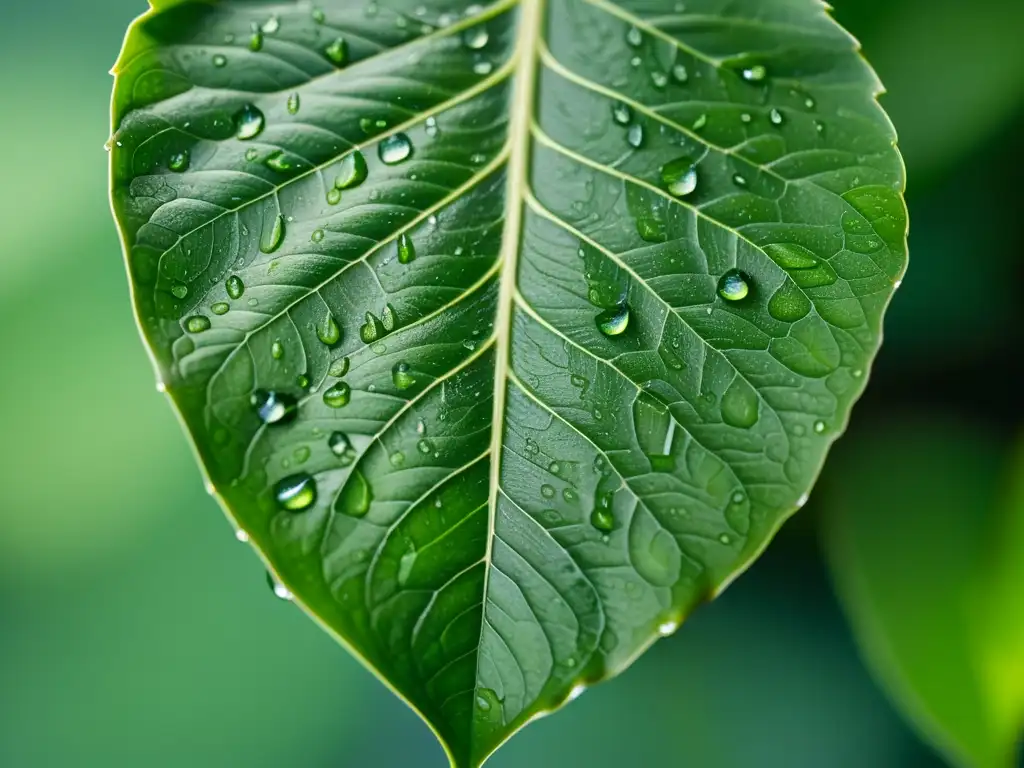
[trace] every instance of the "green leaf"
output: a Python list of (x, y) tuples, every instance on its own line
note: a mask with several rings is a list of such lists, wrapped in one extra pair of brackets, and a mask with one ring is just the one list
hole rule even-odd
[(1024, 549), (1024, 499), (1020, 493), (1019, 462), (1013, 475), (1017, 492), (1004, 499), (999, 491), (1002, 457), (995, 441), (959, 426), (920, 419), (883, 428), (874, 440), (862, 440), (837, 459), (836, 484), (829, 497), (829, 550), (840, 595), (866, 658), (889, 693), (924, 736), (956, 764), (990, 768), (1014, 766), (1015, 749), (1024, 726), (1024, 612), (1020, 597), (1021, 553)]
[(424, 717), (458, 766), (478, 766), (514, 731), (621, 669), (747, 567), (806, 496), (830, 445), (843, 428), (877, 349), (883, 310), (906, 265), (903, 178), (893, 130), (874, 99), (881, 87), (851, 41), (816, 0), (697, 0), (679, 11), (664, 1), (538, 0), (469, 7), (441, 2), (364, 6), (336, 0), (311, 9), (307, 4), (176, 3), (135, 22), (116, 69), (111, 182), (140, 324), (162, 380), (194, 441), (213, 490), (288, 593)]

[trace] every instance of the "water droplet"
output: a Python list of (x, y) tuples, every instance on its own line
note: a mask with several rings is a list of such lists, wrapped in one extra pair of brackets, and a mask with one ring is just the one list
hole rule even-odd
[(274, 491), (276, 500), (283, 509), (294, 512), (301, 512), (310, 508), (317, 501), (317, 487), (314, 479), (308, 473), (301, 473), (284, 478), (278, 482)]
[(266, 34), (276, 34), (280, 28), (280, 20), (277, 15), (273, 15), (262, 25), (262, 31)]
[(664, 165), (661, 170), (661, 180), (671, 195), (681, 197), (691, 194), (697, 187), (697, 172), (691, 160), (685, 157), (681, 157)]
[(266, 424), (278, 424), (292, 419), (296, 415), (297, 401), (292, 396), (274, 391), (257, 390), (250, 396), (250, 403), (255, 409), (260, 420)]
[(737, 377), (728, 388), (722, 397), (720, 404), (723, 422), (728, 425), (740, 429), (749, 429), (755, 425), (759, 417), (759, 400), (756, 392), (746, 381)]
[(343, 381), (339, 381), (323, 393), (323, 401), (328, 407), (336, 409), (341, 408), (349, 404), (351, 397), (351, 387)]
[(256, 161), (259, 157), (259, 150), (253, 147), (246, 150), (245, 159), (250, 162)]
[(389, 333), (393, 331), (397, 326), (397, 312), (391, 304), (387, 304), (385, 307), (381, 317), (381, 323), (385, 331)]
[(403, 466), (405, 463), (406, 458), (404, 453), (400, 451), (396, 451), (389, 456), (389, 461), (393, 467), (397, 468)]
[(343, 158), (338, 166), (338, 173), (333, 184), (336, 189), (347, 189), (359, 186), (367, 178), (368, 170), (364, 155), (358, 150), (354, 150)]
[(393, 165), (398, 164), (408, 159), (412, 153), (412, 145), (411, 141), (407, 135), (403, 133), (397, 133), (382, 140), (378, 147), (378, 153), (382, 162), (388, 165)]
[(250, 540), (250, 536), (246, 530), (242, 529), (237, 529), (235, 533), (235, 537), (238, 542), (244, 543), (248, 543)]
[(189, 291), (187, 285), (177, 282), (171, 285), (170, 292), (175, 298), (184, 299), (187, 297)]
[(264, 164), (273, 171), (281, 173), (291, 170), (293, 167), (292, 163), (284, 151), (280, 150), (275, 150), (264, 160)]
[(706, 126), (708, 117), (706, 113), (702, 113), (694, 122), (692, 125), (693, 130), (701, 130)]
[(348, 45), (344, 38), (338, 37), (326, 47), (324, 52), (328, 59), (337, 66), (343, 66), (346, 62), (348, 58)]
[(220, 68), (225, 67), (228, 61), (225, 55), (217, 54), (212, 57), (212, 62), (215, 67)]
[(341, 338), (341, 330), (333, 315), (329, 314), (317, 325), (316, 331), (319, 341), (328, 346), (332, 346), (338, 343)]
[(744, 112), (740, 116), (741, 122), (745, 124), (749, 124), (752, 120), (752, 114)]
[(819, 265), (820, 260), (812, 251), (800, 245), (792, 243), (772, 243), (763, 246), (763, 250), (781, 267), (788, 270), (795, 269), (812, 269)]
[(854, 369), (852, 372), (852, 376), (859, 379), (860, 378), (864, 375), (864, 371), (863, 370), (858, 368), (859, 369)]
[(747, 297), (750, 291), (750, 287), (749, 278), (742, 272), (736, 269), (732, 269), (723, 274), (719, 281), (717, 290), (720, 296), (727, 301), (738, 301)]
[(361, 471), (357, 469), (352, 472), (338, 499), (338, 505), (345, 514), (354, 517), (363, 517), (368, 513), (373, 499), (372, 490), (367, 480)]
[(418, 440), (417, 448), (421, 454), (428, 455), (434, 452), (434, 447), (430, 440), (424, 439)]
[(257, 52), (262, 49), (264, 40), (262, 31), (257, 23), (253, 22), (251, 26), (251, 35), (249, 43), (250, 51)]
[(267, 571), (267, 582), (274, 595), (279, 599), (290, 602), (294, 600), (294, 595), (284, 585), (277, 582), (271, 573)]
[(325, 231), (322, 229), (315, 229), (311, 234), (311, 242), (318, 243), (322, 242), (325, 236)]
[(339, 458), (346, 457), (344, 456), (354, 449), (349, 438), (345, 433), (338, 431), (331, 434), (328, 440), (328, 444), (329, 448), (334, 455)]
[(290, 114), (294, 115), (299, 112), (301, 103), (299, 92), (294, 92), (288, 97), (287, 104), (287, 109)]
[(480, 25), (465, 30), (462, 35), (463, 44), (468, 48), (472, 50), (481, 50), (486, 46), (489, 40), (489, 36), (485, 26)]
[(296, 378), (296, 384), (300, 389), (304, 390), (308, 390), (311, 385), (311, 380), (308, 374), (302, 373), (304, 374), (299, 374)]
[(323, 24), (326, 20), (326, 16), (323, 10), (319, 8), (314, 8), (312, 12), (312, 17), (315, 23), (319, 24)]
[(801, 508), (806, 505), (806, 504), (809, 499), (809, 494), (804, 492), (798, 499), (796, 503), (797, 507)]
[(285, 221), (283, 216), (279, 214), (272, 220), (269, 228), (265, 228), (260, 243), (260, 249), (263, 253), (268, 254), (275, 252), (280, 246), (284, 238), (285, 228)]
[(211, 310), (215, 315), (222, 316), (228, 313), (230, 309), (230, 307), (227, 303), (219, 302), (211, 305)]
[(360, 327), (360, 337), (364, 344), (372, 344), (387, 334), (387, 332), (382, 323), (376, 316), (368, 311), (365, 316), (366, 321), (364, 325)]
[(556, 492), (555, 488), (549, 484), (545, 484), (541, 486), (541, 493), (544, 498), (549, 499), (553, 498), (555, 496)]
[(605, 311), (596, 316), (596, 320), (599, 331), (604, 335), (610, 337), (618, 336), (625, 332), (628, 326), (630, 317), (630, 310), (628, 304), (624, 304)]
[(399, 263), (404, 265), (410, 263), (416, 258), (416, 254), (413, 242), (404, 231), (399, 237), (397, 245), (397, 252)]
[(605, 533), (609, 533), (614, 530), (614, 515), (610, 509), (602, 506), (596, 506), (592, 513), (590, 521), (593, 527), (598, 530)]
[(211, 323), (210, 319), (202, 315), (195, 315), (188, 318), (186, 322), (186, 329), (189, 333), (198, 334), (208, 330), (211, 328)]
[(782, 124), (784, 120), (782, 113), (778, 109), (772, 108), (769, 113), (769, 119), (772, 124), (778, 126)]
[(643, 36), (641, 31), (635, 26), (631, 26), (627, 31), (626, 36), (626, 42), (632, 47), (638, 47), (642, 45), (643, 41)]
[(341, 200), (341, 190), (335, 188), (331, 188), (328, 192), (326, 196), (327, 203), (330, 205), (337, 205)]
[(169, 169), (174, 172), (181, 173), (188, 169), (190, 162), (190, 153), (186, 150), (171, 155), (168, 164)]
[(688, 71), (685, 65), (678, 63), (673, 66), (672, 71), (673, 78), (679, 83), (686, 83), (688, 80)]
[(668, 79), (667, 75), (663, 72), (659, 71), (652, 71), (650, 75), (652, 83), (656, 88), (661, 89), (667, 85)]
[(748, 182), (745, 177), (737, 173), (733, 175), (732, 179), (734, 184), (739, 187), (746, 187)]
[(231, 299), (236, 300), (241, 298), (245, 291), (245, 287), (241, 278), (236, 275), (233, 275), (226, 280), (226, 289), (228, 294)]
[(331, 364), (328, 371), (328, 375), (335, 378), (340, 378), (346, 376), (350, 368), (350, 358), (345, 357), (334, 360)]
[(392, 368), (392, 377), (395, 387), (400, 390), (408, 389), (416, 384), (416, 379), (409, 364), (401, 361)]
[(816, 104), (815, 100), (810, 96), (806, 96), (804, 100), (804, 105), (808, 110), (812, 110), (815, 108)]
[(679, 627), (679, 622), (674, 620), (669, 620), (659, 625), (658, 632), (662, 637), (666, 637), (675, 633)]
[(632, 118), (632, 110), (628, 105), (622, 102), (614, 102), (612, 105), (612, 115), (615, 122), (620, 125), (628, 125)]
[(311, 449), (307, 446), (298, 446), (293, 452), (293, 457), (297, 465), (305, 464), (311, 457)]
[(627, 143), (634, 148), (639, 148), (643, 145), (644, 137), (643, 127), (639, 123), (630, 124), (626, 134)]
[(247, 104), (237, 113), (234, 120), (236, 127), (236, 137), (241, 140), (251, 140), (261, 133), (265, 124), (265, 119), (263, 114), (258, 108), (251, 104)]
[(814, 423), (814, 431), (818, 434), (823, 434), (826, 430), (826, 425), (824, 421), (819, 420)]
[(271, 355), (273, 359), (278, 360), (282, 359), (284, 356), (284, 349), (283, 344), (279, 341), (273, 341), (271, 348)]
[(742, 70), (742, 75), (743, 79), (749, 82), (761, 82), (767, 77), (767, 70), (765, 66), (760, 64), (756, 64)]

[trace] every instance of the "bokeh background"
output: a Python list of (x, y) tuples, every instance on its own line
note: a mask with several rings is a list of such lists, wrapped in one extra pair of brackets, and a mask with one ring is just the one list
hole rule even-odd
[[(230, 527), (204, 489), (185, 440), (161, 395), (133, 324), (119, 246), (106, 202), (109, 74), (127, 23), (145, 8), (144, 0), (4, 2), (0, 27), (0, 665), (0, 766), (7, 768), (94, 767), (444, 766), (443, 755), (421, 723), (293, 606), (272, 598), (256, 556), (234, 540)], [(701, 768), (914, 768), (946, 765), (907, 725), (863, 662), (837, 600), (821, 544), (831, 505), (869, 505), (884, 526), (889, 507), (927, 514), (927, 479), (939, 471), (968, 504), (993, 496), (1023, 421), (1020, 378), (1008, 374), (1023, 351), (1022, 335), (1024, 112), (1024, 2), (1009, 0), (834, 0), (837, 15), (860, 39), (890, 92), (883, 100), (899, 130), (910, 177), (911, 269), (888, 315), (885, 346), (866, 395), (808, 507), (788, 524), (765, 556), (716, 603), (702, 608), (674, 638), (660, 642), (623, 677), (593, 689), (558, 715), (530, 726), (493, 759), (493, 766), (697, 766)], [(895, 529), (908, 548), (916, 547), (914, 530)], [(930, 464), (936, 445), (946, 464)], [(974, 462), (957, 463), (968, 445)]]

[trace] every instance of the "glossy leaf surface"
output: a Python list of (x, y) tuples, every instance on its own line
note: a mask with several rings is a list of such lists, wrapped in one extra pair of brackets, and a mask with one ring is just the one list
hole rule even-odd
[(164, 2), (133, 26), (116, 70), (112, 183), (139, 320), (162, 379), (196, 445), (213, 489), (289, 594), (382, 677), (432, 725), (456, 766), (477, 766), (518, 727), (617, 672), (746, 567), (807, 495), (831, 442), (841, 432), (879, 343), (881, 315), (905, 266), (903, 179), (892, 128), (874, 99), (881, 87), (852, 42), (815, 0), (700, 0), (676, 6), (663, 0), (526, 0), (483, 7), (451, 2), (347, 3), (183, 2)]

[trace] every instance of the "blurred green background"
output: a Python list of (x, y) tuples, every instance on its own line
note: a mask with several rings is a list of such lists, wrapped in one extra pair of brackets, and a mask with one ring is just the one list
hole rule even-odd
[[(0, 34), (0, 146), (4, 147), (0, 191), (3, 272), (0, 278), (0, 426), (0, 766), (7, 768), (146, 766), (444, 766), (442, 754), (423, 725), (293, 606), (272, 598), (256, 557), (237, 541), (203, 484), (169, 406), (155, 390), (153, 374), (133, 324), (120, 252), (106, 199), (109, 70), (128, 22), (144, 8), (144, 0), (38, 0), (5, 4)], [(493, 759), (497, 768), (568, 765), (829, 768), (895, 768), (945, 765), (906, 725), (861, 662), (823, 563), (818, 527), (829, 506), (849, 496), (853, 482), (899, 485), (904, 477), (927, 477), (927, 457), (911, 449), (880, 465), (875, 449), (915, 423), (932, 423), (928, 444), (957, 443), (964, 428), (991, 456), (1006, 456), (1021, 424), (1020, 383), (1004, 372), (1022, 350), (1020, 284), (1024, 231), (1019, 177), (1024, 158), (1024, 2), (1011, 0), (834, 0), (837, 15), (860, 39), (890, 92), (883, 100), (899, 130), (910, 177), (911, 269), (888, 317), (886, 343), (869, 389), (808, 507), (786, 527), (768, 553), (716, 603), (700, 610), (675, 637), (657, 644), (627, 675), (590, 691), (557, 716), (530, 726)], [(993, 477), (966, 469), (956, 481), (990, 490)], [(915, 504), (913, 488), (903, 485), (902, 503)]]

